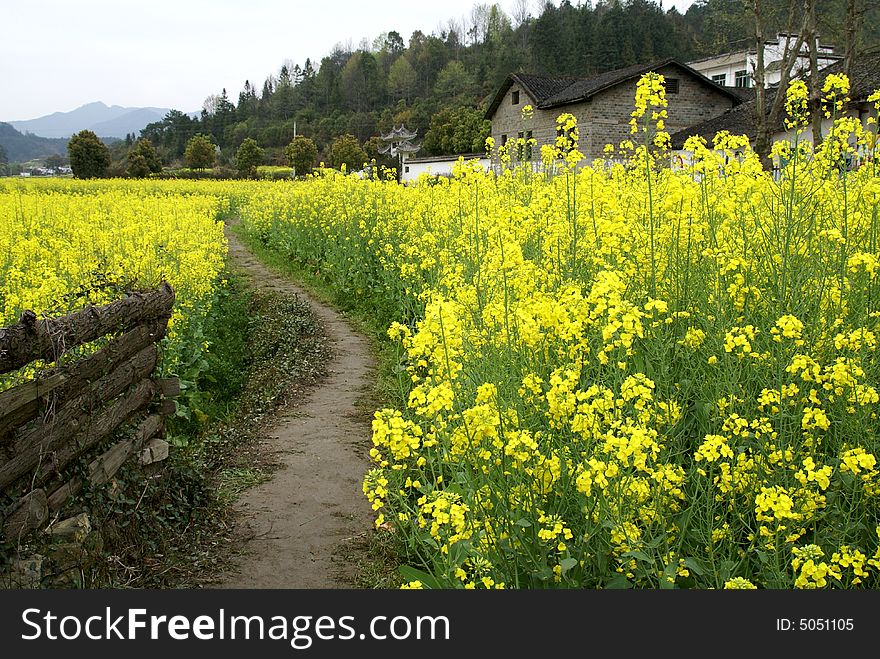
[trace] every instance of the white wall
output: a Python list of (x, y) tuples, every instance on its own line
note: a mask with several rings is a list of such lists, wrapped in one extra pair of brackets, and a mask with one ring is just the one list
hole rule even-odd
[[(447, 159), (438, 159), (425, 162), (415, 161), (410, 161), (404, 162), (401, 177), (402, 182), (415, 182), (421, 174), (436, 175), (452, 175), (453, 167), (458, 161), (458, 156), (451, 156)], [(481, 167), (488, 171), (492, 162), (487, 158), (480, 158), (478, 161)], [(473, 162), (469, 160), (466, 162)]]
[[(730, 53), (732, 57), (722, 62), (722, 56), (702, 62), (689, 63), (690, 66), (710, 79), (716, 75), (725, 74), (725, 86), (735, 86), (735, 77), (736, 71), (746, 70), (750, 76), (749, 87), (754, 87), (754, 82), (751, 78), (756, 66), (757, 60), (756, 54), (752, 51), (742, 51), (735, 53)], [(766, 43), (764, 49), (764, 57), (765, 67), (781, 59), (784, 54), (787, 40), (792, 38), (785, 35), (778, 35), (776, 43)], [(809, 71), (809, 53), (808, 44), (804, 43), (801, 49), (801, 54), (792, 71), (792, 79)], [(821, 56), (832, 54), (832, 48), (819, 46), (818, 66), (819, 70), (833, 63), (838, 59)], [(779, 83), (781, 79), (781, 73), (779, 69), (774, 68), (765, 72), (765, 87), (771, 85)]]

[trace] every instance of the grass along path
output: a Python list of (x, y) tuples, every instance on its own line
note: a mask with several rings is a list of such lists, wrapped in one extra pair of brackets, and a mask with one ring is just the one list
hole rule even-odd
[(265, 427), (266, 440), (281, 468), (267, 481), (244, 492), (236, 505), (249, 528), (247, 546), (234, 569), (216, 585), (222, 588), (330, 588), (351, 587), (356, 579), (359, 561), (351, 546), (367, 543), (352, 541), (365, 536), (372, 529), (373, 514), (360, 486), (369, 463), (370, 422), (357, 403), (372, 384), (375, 367), (367, 339), (358, 333), (336, 311), (313, 297), (304, 289), (263, 265), (227, 227), (231, 262), (255, 287), (306, 299), (326, 332), (332, 352), (327, 368), (327, 375), (295, 402), (279, 410), (274, 421)]

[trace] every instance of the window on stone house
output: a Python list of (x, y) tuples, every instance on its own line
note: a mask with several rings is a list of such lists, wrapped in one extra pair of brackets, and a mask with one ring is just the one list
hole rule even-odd
[(514, 91), (513, 91), (511, 96), (512, 100), (512, 105), (518, 105), (520, 102), (520, 93), (518, 90)]
[(751, 80), (747, 70), (739, 70), (735, 72), (735, 87), (744, 88), (751, 88)]
[(712, 76), (711, 78), (713, 82), (721, 86), (726, 86), (727, 78), (725, 72), (721, 74), (717, 74)]
[(508, 139), (508, 137), (506, 134), (502, 134), (501, 137), (501, 146), (505, 146)]
[(679, 78), (665, 78), (666, 94), (679, 94)]

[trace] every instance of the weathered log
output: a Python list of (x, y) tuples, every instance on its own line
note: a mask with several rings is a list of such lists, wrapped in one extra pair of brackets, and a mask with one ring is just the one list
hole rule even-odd
[(159, 391), (164, 398), (175, 398), (181, 394), (181, 384), (179, 378), (167, 378), (163, 379), (155, 380)]
[(55, 542), (82, 543), (92, 530), (92, 526), (91, 521), (87, 513), (80, 513), (74, 516), (54, 523), (46, 529), (47, 532)]
[(128, 393), (110, 406), (102, 413), (92, 418), (89, 423), (69, 441), (61, 443), (56, 449), (46, 455), (35, 476), (35, 483), (42, 484), (58, 473), (74, 459), (85, 453), (97, 444), (108, 437), (120, 426), (148, 406), (155, 394), (154, 385), (150, 380), (143, 380)]
[(94, 485), (100, 485), (109, 481), (131, 455), (140, 450), (142, 446), (163, 428), (163, 418), (158, 415), (150, 415), (140, 424), (132, 436), (116, 444), (90, 463), (88, 467), (89, 481)]
[(48, 498), (48, 506), (50, 511), (55, 512), (61, 509), (66, 502), (70, 497), (74, 496), (80, 492), (82, 488), (82, 480), (78, 477), (74, 477), (53, 491)]
[(66, 380), (66, 376), (62, 373), (57, 373), (50, 375), (45, 375), (34, 380), (0, 392), (0, 435), (11, 427), (6, 419), (14, 416), (19, 410), (47, 395)]
[(62, 369), (50, 371), (32, 381), (0, 393), (0, 445), (4, 444), (3, 435), (35, 418), (39, 410), (39, 399), (49, 396), (47, 405), (59, 405), (72, 395), (77, 395), (93, 381), (111, 371), (132, 358), (144, 348), (159, 341), (166, 333), (167, 319), (155, 319), (143, 324), (117, 338), (95, 353)]
[(151, 291), (133, 293), (128, 297), (101, 307), (90, 307), (61, 318), (38, 320), (33, 312), (24, 312), (18, 324), (0, 330), (0, 374), (15, 370), (36, 359), (56, 360), (69, 348), (86, 343), (113, 332), (124, 331), (146, 320), (170, 315), (174, 300), (174, 292), (167, 283)]
[(9, 443), (14, 439), (14, 430), (24, 425), (33, 419), (38, 415), (41, 403), (37, 400), (33, 400), (8, 413), (0, 419), (0, 448)]
[(160, 439), (151, 439), (141, 452), (140, 459), (140, 463), (145, 466), (165, 460), (169, 455), (170, 448), (167, 441)]
[(177, 406), (174, 399), (163, 399), (160, 403), (157, 412), (163, 416), (173, 416), (177, 411)]
[(158, 349), (152, 344), (144, 348), (133, 357), (119, 365), (110, 373), (91, 384), (74, 399), (54, 409), (54, 414), (46, 415), (24, 433), (17, 438), (14, 447), (16, 453), (51, 444), (56, 437), (69, 436), (88, 423), (89, 418), (107, 402), (120, 394), (132, 384), (148, 377), (154, 369), (158, 359)]
[(9, 542), (15, 542), (41, 526), (48, 518), (48, 510), (46, 492), (42, 489), (36, 489), (21, 498), (13, 507), (11, 511), (6, 517), (3, 528), (5, 539)]
[[(4, 488), (42, 463), (38, 476), (42, 483), (53, 471), (60, 470), (73, 458), (105, 437), (119, 425), (150, 403), (154, 394), (154, 387), (152, 381), (144, 380), (125, 396), (108, 407), (100, 414), (90, 417), (87, 409), (84, 417), (68, 418), (65, 423), (52, 425), (48, 428), (38, 428), (31, 432), (30, 443), (19, 447), (16, 455), (0, 466), (0, 488)], [(119, 371), (128, 370), (128, 364), (106, 377), (111, 378)], [(128, 377), (136, 377), (137, 373), (129, 371)], [(151, 365), (146, 373), (153, 370)]]

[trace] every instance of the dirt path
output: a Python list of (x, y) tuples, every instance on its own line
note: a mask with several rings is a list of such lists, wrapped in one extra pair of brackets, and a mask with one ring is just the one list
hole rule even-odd
[(372, 527), (373, 514), (361, 490), (362, 476), (367, 472), (371, 425), (356, 403), (371, 383), (374, 365), (366, 339), (355, 331), (336, 311), (310, 296), (305, 290), (261, 264), (236, 237), (227, 231), (232, 263), (246, 274), (254, 286), (307, 299), (327, 334), (332, 350), (327, 376), (294, 403), (280, 410), (273, 425), (266, 429), (266, 439), (281, 467), (270, 480), (245, 492), (237, 503), (248, 527), (246, 551), (236, 567), (238, 571), (216, 585), (221, 588), (351, 588), (357, 566), (340, 558), (340, 548)]

